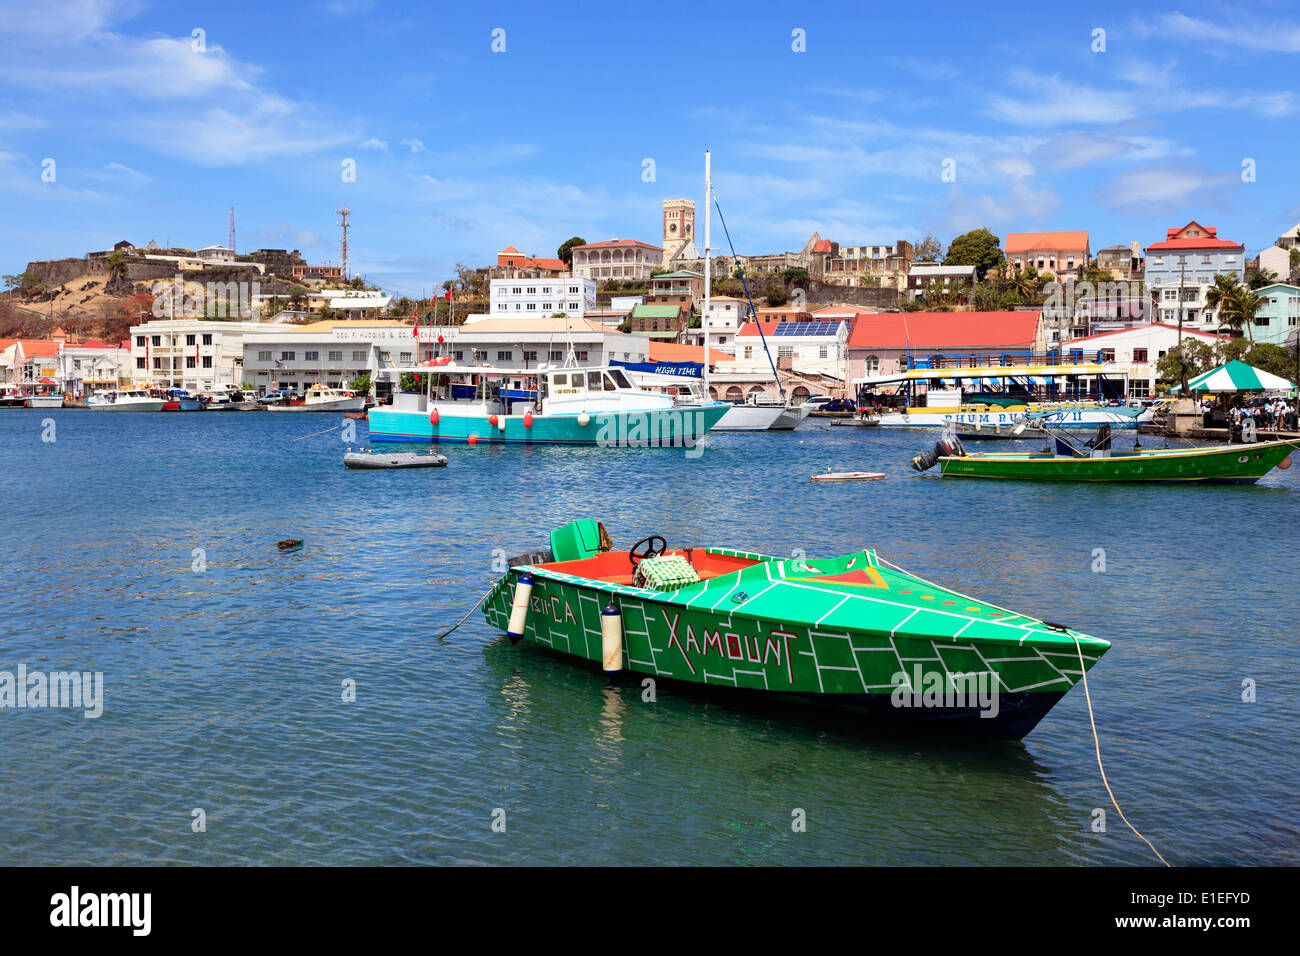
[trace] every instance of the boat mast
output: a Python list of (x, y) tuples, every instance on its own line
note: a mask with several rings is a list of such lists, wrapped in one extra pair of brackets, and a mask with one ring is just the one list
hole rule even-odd
[(705, 151), (705, 212), (704, 286), (704, 312), (702, 322), (704, 345), (704, 358), (702, 371), (704, 400), (708, 401), (709, 396), (710, 334), (710, 310), (711, 288), (710, 239), (711, 161), (710, 151)]

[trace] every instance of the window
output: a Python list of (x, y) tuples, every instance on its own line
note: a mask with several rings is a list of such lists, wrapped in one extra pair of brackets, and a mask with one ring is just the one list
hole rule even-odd
[(153, 361), (153, 366), (155, 370), (161, 370), (163, 366), (161, 358), (155, 357)]
[(537, 304), (532, 302), (526, 303), (526, 310), (536, 310)]
[(196, 363), (195, 358), (192, 356), (186, 356), (186, 368), (196, 368)]
[(559, 361), (563, 359), (563, 350), (550, 350), (548, 354), (548, 360), (553, 361)]
[(1098, 353), (1098, 361), (1104, 363), (1113, 363), (1115, 360), (1115, 350), (1112, 348), (1108, 349), (1100, 349)]
[(206, 369), (212, 368), (212, 356), (202, 356), (202, 367)]
[(524, 361), (537, 361), (537, 352), (533, 351), (525, 350), (523, 353), (523, 357)]
[(828, 347), (822, 345), (819, 349), (819, 358), (824, 359), (828, 358)]
[(161, 335), (152, 335), (152, 345), (155, 347), (159, 347), (161, 344)]
[(343, 353), (340, 349), (336, 351), (329, 351), (328, 356), (329, 361), (334, 362), (341, 362)]
[(409, 363), (413, 361), (413, 352), (399, 352), (399, 362), (404, 363)]
[(281, 351), (281, 361), (295, 361), (295, 351)]
[(319, 361), (319, 351), (310, 350), (304, 352), (304, 361), (313, 362)]
[(497, 350), (497, 361), (511, 361), (513, 358), (513, 350)]
[(578, 361), (588, 361), (588, 350), (576, 350), (575, 356)]
[(587, 385), (589, 390), (594, 391), (602, 391), (602, 377), (600, 372), (596, 371), (587, 372)]
[(146, 360), (143, 356), (136, 359), (136, 368), (142, 370), (146, 369)]
[(1177, 298), (1177, 290), (1172, 288), (1163, 290), (1163, 299), (1167, 301), (1175, 301)]
[(453, 352), (453, 356), (454, 360), (458, 362), (463, 360), (464, 354), (462, 350), (458, 350)]
[(263, 350), (258, 352), (258, 360), (264, 362), (268, 362), (272, 360), (272, 352), (269, 350)]
[(1148, 350), (1145, 348), (1133, 348), (1133, 362), (1138, 363), (1144, 363), (1148, 362)]
[(792, 346), (778, 346), (778, 357), (792, 357), (794, 351)]
[(552, 376), (551, 381), (556, 387), (568, 386), (568, 373), (561, 373), (556, 375)]
[(365, 350), (354, 350), (352, 353), (352, 358), (353, 362), (366, 362), (367, 354)]
[(190, 346), (195, 345), (196, 341), (196, 336), (193, 334), (186, 334), (186, 345)]
[(744, 350), (744, 358), (748, 359), (752, 358), (753, 354), (753, 348), (750, 346), (746, 346)]
[(550, 302), (546, 302), (542, 304), (542, 310), (550, 312), (552, 307)]
[(146, 343), (146, 337), (142, 335), (136, 337), (136, 347), (145, 347)]
[(473, 352), (473, 360), (476, 362), (487, 362), (487, 354), (486, 350), (474, 349)]
[(211, 333), (206, 333), (202, 335), (202, 345), (209, 346), (213, 344), (213, 337)]

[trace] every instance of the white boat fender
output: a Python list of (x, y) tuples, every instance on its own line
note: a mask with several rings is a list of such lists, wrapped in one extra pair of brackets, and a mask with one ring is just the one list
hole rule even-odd
[(516, 643), (523, 638), (533, 583), (533, 579), (531, 575), (525, 572), (519, 574), (516, 580), (511, 613), (508, 624), (507, 635), (512, 643)]
[(504, 416), (500, 416), (497, 420), (497, 426), (500, 432), (504, 433), (506, 429), (506, 421)]
[(603, 670), (611, 679), (622, 670), (623, 642), (623, 629), (620, 611), (611, 598), (601, 613), (602, 655)]
[(590, 416), (584, 412), (577, 415), (577, 424), (582, 427), (586, 427), (590, 421)]

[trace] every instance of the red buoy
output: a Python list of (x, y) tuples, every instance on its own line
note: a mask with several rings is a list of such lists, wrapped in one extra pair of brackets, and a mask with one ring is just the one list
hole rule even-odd
[(439, 410), (435, 408), (430, 411), (429, 417), (430, 424), (436, 426), (439, 420)]
[(533, 416), (531, 411), (527, 411), (524, 416), (523, 423), (525, 428), (531, 428), (533, 423)]
[(476, 435), (470, 434), (467, 439), (467, 444), (471, 445), (471, 446), (476, 444), (478, 439)]
[(496, 414), (489, 416), (489, 423), (494, 426), (497, 425), (498, 420)]

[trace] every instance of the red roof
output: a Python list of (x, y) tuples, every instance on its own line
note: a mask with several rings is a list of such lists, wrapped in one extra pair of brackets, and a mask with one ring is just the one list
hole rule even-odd
[(1088, 246), (1088, 231), (1077, 231), (1030, 233), (1011, 233), (1006, 237), (1005, 253), (1013, 253), (1052, 249), (1064, 251), (1085, 250)]
[(812, 251), (817, 252), (827, 252), (831, 251), (831, 241), (822, 239), (815, 243)]
[(59, 343), (50, 340), (28, 339), (16, 339), (12, 340), (3, 340), (4, 344), (0, 344), (0, 348), (6, 348), (16, 342), (20, 344), (24, 356), (30, 358), (37, 357), (48, 358), (57, 357)]
[[(1217, 227), (1205, 227), (1194, 220), (1181, 227), (1167, 228), (1166, 241), (1154, 243), (1146, 247), (1148, 251), (1169, 251), (1199, 249), (1221, 249), (1244, 250), (1244, 245), (1217, 238)], [(1184, 236), (1183, 233), (1194, 229), (1204, 234), (1200, 236)]]
[(637, 246), (650, 249), (661, 250), (662, 247), (654, 246), (640, 241), (623, 239), (615, 239), (585, 244), (584, 246), (573, 247), (582, 249)]
[[(1177, 331), (1177, 326), (1162, 322), (1152, 322), (1093, 334), (1070, 339), (1069, 342), (1076, 342), (1095, 339), (1124, 332), (1155, 327), (1161, 327)], [(1195, 334), (1213, 338), (1219, 338), (1231, 340), (1233, 336), (1206, 332), (1190, 328), (1184, 327), (1183, 334)]]
[(1039, 311), (1011, 311), (1007, 312), (945, 312), (883, 313), (872, 315), (860, 315), (853, 323), (848, 342), (848, 348), (887, 348), (927, 350), (978, 348), (989, 349), (1005, 348), (1028, 349), (1035, 345), (1040, 319)]

